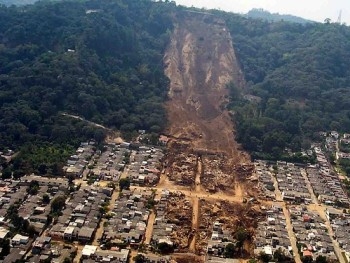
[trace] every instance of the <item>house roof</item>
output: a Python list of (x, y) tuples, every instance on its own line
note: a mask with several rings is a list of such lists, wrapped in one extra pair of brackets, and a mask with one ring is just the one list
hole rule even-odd
[(6, 237), (9, 232), (8, 230), (2, 227), (0, 227), (0, 239), (4, 239)]
[(85, 227), (86, 226), (82, 227), (79, 231), (78, 236), (84, 238), (91, 238), (93, 234), (94, 230), (93, 228)]
[(95, 254), (96, 250), (97, 250), (97, 246), (87, 245), (85, 245), (82, 251), (82, 255), (85, 256), (90, 257), (91, 255)]

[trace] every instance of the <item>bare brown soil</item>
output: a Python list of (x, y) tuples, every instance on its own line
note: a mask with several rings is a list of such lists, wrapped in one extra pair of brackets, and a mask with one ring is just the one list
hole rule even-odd
[[(233, 233), (239, 226), (253, 231), (260, 212), (248, 204), (243, 204), (244, 200), (255, 194), (250, 191), (251, 182), (247, 179), (252, 175), (253, 169), (249, 156), (240, 149), (240, 145), (235, 140), (234, 126), (226, 106), (229, 96), (227, 85), (231, 80), (238, 88), (244, 89), (245, 83), (234, 53), (231, 36), (223, 21), (213, 15), (193, 12), (184, 12), (176, 16), (176, 25), (171, 38), (171, 42), (164, 57), (165, 73), (170, 80), (169, 99), (166, 105), (168, 116), (168, 126), (166, 134), (170, 139), (167, 146), (167, 153), (165, 157), (166, 171), (161, 176), (158, 188), (165, 188), (178, 191), (187, 197), (190, 202), (192, 210), (187, 213), (178, 208), (183, 207), (181, 199), (177, 198), (170, 207), (172, 212), (167, 215), (175, 214), (174, 222), (181, 221), (182, 226), (176, 230), (176, 241), (182, 249), (178, 252), (189, 252), (199, 255), (204, 253), (208, 240), (211, 236), (212, 225), (215, 220), (219, 220)], [(184, 254), (184, 260), (188, 258)]]
[(218, 153), (222, 152), (240, 159), (238, 146), (234, 139), (231, 119), (227, 111), (223, 109), (227, 101), (228, 91), (225, 85), (232, 80), (239, 86), (243, 85), (243, 78), (237, 64), (230, 35), (223, 22), (214, 16), (189, 13), (184, 13), (184, 17), (178, 18), (176, 27), (168, 50), (164, 59), (166, 66), (166, 73), (170, 80), (169, 101), (167, 105), (169, 120), (169, 136), (190, 140), (193, 150)]
[[(232, 120), (225, 106), (228, 100), (228, 91), (226, 85), (232, 80), (238, 87), (244, 88), (244, 80), (238, 65), (232, 45), (231, 37), (222, 20), (211, 15), (185, 12), (176, 18), (177, 24), (171, 39), (171, 43), (164, 58), (166, 67), (165, 72), (170, 79), (169, 100), (166, 105), (168, 114), (169, 126), (167, 130), (167, 135), (172, 138), (168, 144), (169, 150), (169, 179), (193, 187), (195, 172), (195, 159), (193, 155), (201, 156), (206, 155), (215, 156), (218, 162), (225, 163), (225, 169), (228, 173), (218, 185), (221, 190), (228, 190), (232, 193), (236, 182), (235, 171), (237, 167), (244, 166), (249, 163), (249, 158), (240, 148), (234, 138), (234, 132)], [(217, 167), (209, 172), (204, 171), (203, 182), (205, 188), (212, 187), (211, 183), (217, 180), (217, 176), (210, 179), (212, 174), (218, 171), (222, 173), (221, 167)], [(203, 165), (209, 169), (211, 161), (205, 158)]]
[(189, 241), (192, 235), (192, 208), (191, 203), (182, 192), (171, 192), (169, 196), (167, 209), (166, 210), (166, 218), (168, 223), (174, 225), (174, 230), (176, 230), (172, 232), (171, 240), (175, 243), (177, 247), (179, 252), (188, 252), (189, 245)]

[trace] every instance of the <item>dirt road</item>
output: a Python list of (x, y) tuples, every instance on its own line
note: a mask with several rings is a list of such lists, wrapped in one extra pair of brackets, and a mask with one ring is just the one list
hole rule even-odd
[[(145, 235), (145, 239), (144, 244), (149, 245), (151, 241), (153, 232), (154, 224), (156, 216), (156, 215), (152, 209), (147, 223), (147, 225)], [(160, 199), (161, 196), (161, 192), (157, 192), (155, 195), (155, 199)]]
[(300, 263), (302, 262), (298, 251), (297, 244), (296, 246), (297, 242), (293, 231), (293, 226), (292, 226), (290, 214), (286, 205), (283, 201), (281, 204), (282, 204), (283, 211), (286, 221), (286, 228), (288, 233), (289, 239), (290, 239), (293, 251), (294, 259), (296, 263)]
[(339, 263), (344, 263), (346, 262), (342, 254), (342, 250), (340, 247), (338, 242), (334, 239), (333, 238), (334, 234), (331, 224), (326, 215), (326, 206), (322, 204), (320, 205), (314, 204), (310, 204), (309, 206), (308, 204), (308, 209), (313, 210), (311, 211), (316, 211), (325, 222), (329, 235), (331, 236), (334, 249), (336, 255), (339, 261)]
[(193, 209), (192, 216), (192, 228), (193, 234), (192, 239), (190, 242), (190, 252), (195, 253), (196, 251), (196, 243), (198, 231), (199, 222), (200, 210), (199, 199), (197, 195), (201, 193), (200, 179), (202, 172), (203, 167), (202, 166), (202, 161), (200, 157), (198, 157), (197, 160), (197, 170), (195, 178), (195, 186), (194, 195), (192, 199), (192, 205)]

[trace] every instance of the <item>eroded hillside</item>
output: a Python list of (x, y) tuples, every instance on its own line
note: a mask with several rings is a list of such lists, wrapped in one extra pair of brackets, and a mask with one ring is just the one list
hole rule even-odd
[(224, 108), (229, 91), (225, 88), (228, 82), (232, 80), (239, 86), (243, 86), (243, 78), (238, 66), (232, 45), (231, 37), (223, 22), (213, 16), (194, 13), (188, 13), (177, 19), (177, 24), (171, 40), (171, 44), (165, 57), (166, 73), (170, 80), (169, 101), (167, 105), (169, 120), (169, 134), (176, 138), (189, 139), (196, 150), (206, 150), (216, 152), (223, 152), (236, 158), (239, 151), (232, 135), (232, 124), (228, 113)]
[[(186, 152), (202, 157), (199, 161), (203, 163), (203, 170), (200, 177), (196, 184), (201, 181), (205, 182), (204, 188), (214, 191), (219, 190), (241, 192), (242, 189), (237, 189), (235, 170), (240, 169), (242, 174), (248, 174), (249, 167), (245, 167), (249, 162), (248, 156), (240, 150), (234, 138), (233, 124), (225, 106), (228, 99), (228, 90), (225, 86), (232, 80), (237, 87), (244, 88), (244, 79), (238, 64), (232, 45), (232, 40), (230, 34), (222, 20), (209, 14), (190, 12), (183, 12), (176, 19), (176, 26), (168, 49), (164, 59), (166, 67), (165, 72), (170, 79), (169, 100), (166, 106), (168, 115), (169, 125), (167, 133), (172, 139), (169, 144), (169, 161), (170, 167), (169, 174), (172, 179), (180, 183), (187, 179), (189, 183), (195, 184), (196, 165), (188, 157), (186, 166), (194, 165), (185, 169), (192, 171), (186, 174), (186, 170), (176, 169), (179, 165), (183, 168), (183, 164), (177, 164), (179, 158), (171, 158), (172, 153), (178, 154), (177, 149), (181, 148), (181, 152)], [(188, 179), (192, 176), (192, 180)]]

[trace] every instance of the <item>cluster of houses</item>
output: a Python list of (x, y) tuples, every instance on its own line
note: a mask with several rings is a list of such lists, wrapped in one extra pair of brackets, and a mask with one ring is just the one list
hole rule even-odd
[(344, 146), (349, 149), (350, 149), (350, 134), (346, 133), (341, 136), (338, 132), (334, 131), (333, 131), (328, 134), (329, 133), (321, 133), (326, 137), (325, 140), (325, 147), (328, 151), (336, 154), (336, 159), (350, 159), (350, 154), (348, 151), (344, 152), (341, 151), (340, 146)]
[[(51, 211), (51, 207), (50, 203), (58, 196), (64, 196), (68, 187), (68, 183), (66, 179), (56, 178), (52, 180), (49, 178), (41, 177), (33, 175), (25, 176), (18, 180), (4, 181), (0, 181), (0, 240), (6, 239), (10, 239), (11, 248), (9, 253), (2, 262), (14, 262), (30, 255), (31, 256), (31, 262), (41, 262), (42, 260), (52, 258), (51, 262), (63, 262), (61, 250), (54, 254), (50, 248), (51, 237), (40, 237), (51, 222), (49, 215)], [(14, 223), (10, 220), (8, 212), (16, 206), (17, 216), (27, 222), (35, 234), (22, 232), (22, 233), (10, 231)], [(31, 185), (37, 186), (37, 193), (28, 191)], [(70, 253), (67, 254), (69, 258)], [(44, 197), (46, 194), (46, 200)]]
[(168, 202), (170, 194), (171, 193), (167, 190), (162, 190), (160, 197), (156, 199), (157, 203), (155, 207), (155, 211), (156, 217), (154, 221), (153, 230), (151, 241), (151, 246), (152, 244), (155, 248), (158, 244), (163, 243), (167, 243), (169, 246), (173, 246), (174, 244), (173, 240), (171, 239), (171, 235), (174, 229), (175, 225), (171, 223), (168, 223), (166, 216), (168, 206)]
[(103, 151), (97, 151), (92, 164), (90, 161), (92, 168), (89, 172), (93, 175), (98, 179), (112, 181), (118, 181), (122, 171), (123, 171), (128, 161), (126, 156), (129, 156), (131, 151), (128, 148), (130, 144), (128, 143), (123, 143), (119, 145), (114, 144), (105, 145)]
[(331, 166), (326, 157), (324, 153), (320, 147), (315, 146), (314, 149), (316, 156), (318, 164), (317, 170), (311, 168), (307, 169), (308, 177), (316, 195), (317, 195), (319, 200), (324, 203), (329, 205), (333, 205), (336, 200), (344, 206), (349, 207), (350, 203), (349, 199), (344, 191), (340, 180), (337, 174), (332, 170)]
[(55, 240), (63, 240), (72, 242), (74, 241), (78, 241), (82, 243), (87, 243), (91, 242), (101, 219), (101, 208), (111, 195), (114, 190), (111, 188), (81, 187), (77, 192), (72, 193), (70, 197), (66, 200), (65, 209), (63, 209), (62, 214), (55, 220), (55, 224), (48, 230), (48, 235)]
[(291, 252), (292, 250), (291, 243), (287, 232), (286, 225), (286, 219), (281, 206), (276, 203), (267, 209), (263, 208), (266, 213), (266, 220), (259, 223), (257, 228), (254, 242), (255, 246), (254, 255), (260, 255), (260, 253), (264, 253), (267, 255), (274, 256), (275, 251), (279, 250), (283, 252), (285, 256), (292, 258)]
[(258, 188), (259, 188), (261, 192), (261, 196), (263, 199), (274, 200), (276, 199), (274, 183), (270, 169), (271, 167), (264, 161), (260, 160), (256, 160), (254, 164), (257, 177), (258, 177)]
[[(334, 237), (337, 241), (340, 247), (344, 250), (346, 255), (350, 256), (350, 241), (349, 237), (350, 233), (350, 215), (339, 211), (339, 210), (332, 208), (327, 208), (326, 213), (327, 216), (331, 224), (332, 230), (333, 228)], [(349, 258), (347, 262), (350, 262)]]
[(115, 248), (112, 250), (102, 250), (97, 247), (99, 246), (91, 245), (85, 245), (83, 248), (82, 253), (81, 262), (84, 263), (106, 262), (113, 263), (127, 263), (129, 259), (130, 250), (128, 249), (121, 249)]
[(84, 170), (88, 164), (91, 158), (95, 151), (95, 144), (94, 140), (89, 142), (82, 142), (79, 148), (77, 149), (75, 154), (70, 156), (67, 161), (66, 165), (63, 169), (67, 176), (70, 177), (82, 177)]
[(312, 201), (311, 196), (308, 189), (304, 178), (301, 173), (301, 168), (292, 163), (288, 163), (279, 161), (277, 164), (277, 171), (276, 178), (278, 183), (278, 187), (282, 194), (283, 200), (289, 203), (297, 204), (306, 203), (311, 203)]
[(331, 152), (335, 152), (337, 151), (337, 147), (339, 136), (340, 136), (338, 132), (334, 131), (331, 131), (329, 134), (325, 133), (326, 138), (325, 141), (325, 146), (327, 150)]
[(207, 251), (207, 255), (211, 257), (211, 261), (212, 260), (216, 257), (223, 257), (224, 255), (226, 246), (231, 243), (235, 244), (237, 242), (236, 241), (232, 235), (232, 232), (223, 228), (222, 224), (218, 221), (213, 222), (212, 232), (212, 236), (208, 242)]
[[(350, 134), (345, 133), (341, 139), (339, 141), (340, 145), (344, 146), (348, 149), (350, 149)], [(338, 159), (350, 159), (350, 153), (348, 152), (337, 152), (336, 154)]]
[(337, 175), (333, 173), (326, 173), (323, 171), (314, 167), (308, 167), (306, 170), (310, 182), (314, 192), (317, 197), (319, 201), (327, 205), (334, 205), (340, 202), (345, 205), (349, 205), (349, 200), (342, 187), (339, 179)]
[(114, 207), (110, 214), (114, 215), (109, 219), (106, 227), (104, 227), (104, 231), (102, 239), (102, 242), (111, 244), (112, 245), (125, 244), (137, 247), (144, 238), (147, 224), (149, 218), (150, 210), (154, 196), (154, 192), (150, 190), (146, 190), (140, 191), (136, 190), (132, 191), (128, 190), (123, 190), (120, 195), (118, 200), (115, 202)]
[(297, 242), (300, 245), (302, 256), (307, 257), (311, 257), (315, 259), (319, 256), (324, 256), (329, 259), (336, 260), (337, 258), (334, 252), (334, 248), (326, 226), (324, 220), (319, 216), (317, 212), (310, 211), (306, 207), (302, 206), (294, 206), (289, 208), (293, 230), (295, 234)]
[(142, 186), (146, 185), (150, 186), (155, 185), (158, 183), (160, 176), (161, 162), (160, 162), (164, 155), (161, 149), (157, 148), (144, 146), (140, 146), (137, 151), (132, 151), (130, 158), (129, 172), (129, 176), (133, 185), (138, 185)]

